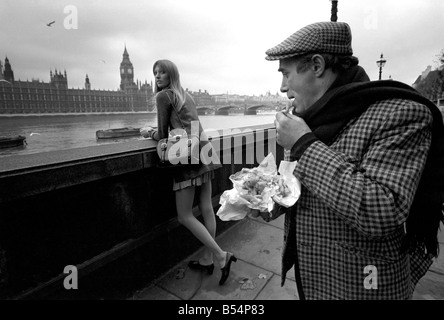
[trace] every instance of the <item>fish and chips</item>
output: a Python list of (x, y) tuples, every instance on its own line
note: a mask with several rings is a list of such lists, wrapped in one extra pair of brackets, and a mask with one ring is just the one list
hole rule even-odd
[(217, 213), (221, 220), (239, 220), (256, 211), (267, 213), (261, 217), (265, 217), (269, 212), (269, 217), (272, 217), (271, 213), (277, 204), (287, 207), (291, 206), (298, 200), (300, 193), (300, 184), (293, 174), (296, 162), (281, 161), (278, 173), (272, 152), (257, 167), (251, 168), (244, 168), (229, 177), (233, 184), (233, 189), (227, 190), (221, 195), (220, 202), (221, 206)]

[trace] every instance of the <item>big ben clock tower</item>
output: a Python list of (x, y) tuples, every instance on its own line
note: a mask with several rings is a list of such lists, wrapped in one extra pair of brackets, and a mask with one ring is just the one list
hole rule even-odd
[(130, 88), (137, 85), (134, 82), (134, 69), (132, 64), (129, 58), (129, 55), (125, 46), (123, 57), (122, 61), (120, 65), (120, 70), (121, 82), (120, 86), (121, 90), (129, 89)]

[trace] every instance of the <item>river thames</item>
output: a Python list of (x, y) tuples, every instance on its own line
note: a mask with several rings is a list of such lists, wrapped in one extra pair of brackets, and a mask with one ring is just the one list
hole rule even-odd
[[(116, 139), (104, 139), (96, 140), (96, 130), (129, 127), (157, 126), (157, 113), (144, 113), (132, 114), (91, 114), (61, 115), (25, 116), (0, 117), (0, 136), (10, 136), (21, 135), (26, 137), (26, 144), (19, 147), (0, 149), (0, 157), (44, 152), (113, 143), (121, 143), (133, 139), (145, 139), (141, 137), (132, 137)], [(275, 118), (275, 112), (252, 115), (235, 114), (225, 115), (200, 115), (199, 117), (205, 132), (216, 130), (221, 133), (225, 129), (230, 129), (253, 125), (272, 124)]]

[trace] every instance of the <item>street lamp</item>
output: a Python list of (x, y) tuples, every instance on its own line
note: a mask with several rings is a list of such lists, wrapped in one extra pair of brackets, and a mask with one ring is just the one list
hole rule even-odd
[(383, 59), (383, 55), (381, 52), (380, 60), (376, 61), (377, 65), (379, 68), (379, 80), (381, 80), (382, 68), (385, 65), (386, 61), (387, 60)]
[(338, 10), (337, 9), (338, 1), (336, 0), (330, 0), (332, 5), (331, 10), (331, 16), (330, 21), (332, 22), (336, 22), (337, 20), (337, 14)]

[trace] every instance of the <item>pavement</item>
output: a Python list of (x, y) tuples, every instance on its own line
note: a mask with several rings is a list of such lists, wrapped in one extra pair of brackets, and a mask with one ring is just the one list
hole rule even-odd
[[(217, 237), (217, 241), (223, 249), (234, 253), (238, 258), (237, 262), (232, 264), (229, 278), (223, 286), (219, 286), (220, 270), (216, 265), (212, 276), (205, 273), (187, 268), (188, 261), (200, 257), (201, 248), (156, 279), (143, 289), (136, 292), (130, 299), (135, 300), (298, 300), (293, 270), (289, 270), (284, 287), (280, 287), (281, 275), (281, 257), (283, 241), (283, 235), (284, 215), (269, 223), (259, 219), (249, 217), (238, 222)], [(419, 282), (413, 296), (413, 300), (444, 300), (444, 226), (442, 226), (439, 237), (441, 253), (427, 273)]]

